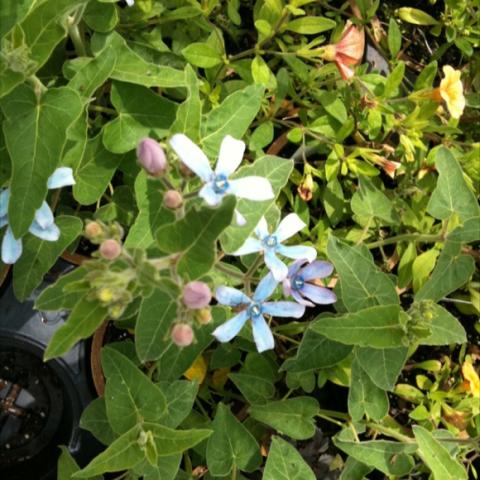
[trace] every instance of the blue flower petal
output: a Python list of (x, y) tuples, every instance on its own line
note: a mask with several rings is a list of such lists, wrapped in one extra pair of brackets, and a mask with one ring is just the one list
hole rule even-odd
[(269, 235), (268, 225), (266, 221), (265, 217), (262, 216), (255, 229), (255, 234), (259, 239), (263, 239)]
[(185, 135), (183, 134), (175, 134), (170, 140), (170, 145), (183, 163), (191, 170), (195, 173), (205, 182), (210, 181), (214, 175), (208, 159), (202, 150)]
[(47, 181), (47, 189), (55, 189), (60, 188), (66, 186), (70, 186), (75, 184), (75, 181), (73, 177), (73, 170), (69, 167), (59, 167), (52, 174)]
[(222, 194), (217, 194), (214, 190), (210, 182), (209, 182), (202, 187), (199, 192), (199, 196), (204, 199), (206, 203), (210, 206), (215, 206), (220, 204), (224, 195)]
[(316, 259), (317, 254), (317, 250), (313, 247), (300, 245), (296, 246), (290, 246), (278, 245), (277, 252), (286, 257), (294, 259), (304, 259), (310, 262)]
[(331, 304), (337, 301), (336, 295), (332, 291), (327, 288), (313, 285), (307, 283), (302, 287), (301, 292), (302, 294), (310, 299), (317, 304)]
[(271, 296), (271, 295), (277, 286), (278, 282), (270, 272), (260, 281), (253, 296), (253, 300), (256, 302), (262, 302)]
[(233, 307), (238, 306), (244, 304), (250, 304), (251, 302), (250, 298), (241, 291), (232, 287), (221, 286), (216, 289), (215, 297), (219, 303)]
[(255, 239), (251, 237), (249, 237), (239, 249), (232, 253), (232, 255), (239, 256), (253, 253), (257, 252), (262, 251), (264, 247), (263, 246), (260, 240)]
[(288, 273), (288, 269), (286, 265), (278, 258), (273, 250), (266, 250), (264, 258), (267, 266), (272, 273), (274, 278), (278, 281), (283, 281), (287, 277)]
[(8, 209), (8, 205), (10, 193), (10, 189), (5, 189), (0, 192), (0, 217), (3, 217), (7, 215)]
[(8, 219), (7, 215), (5, 215), (0, 217), (0, 228), (1, 228), (8, 224)]
[(245, 149), (245, 142), (236, 139), (229, 135), (228, 135), (223, 138), (220, 148), (217, 165), (214, 172), (218, 175), (224, 175), (228, 177), (235, 171), (242, 161)]
[(316, 305), (302, 297), (298, 291), (292, 289), (291, 294), (291, 295), (295, 300), (297, 302), (301, 304), (306, 306), (313, 307)]
[(282, 242), (287, 239), (294, 235), (301, 230), (307, 226), (296, 213), (291, 213), (282, 219), (274, 234), (278, 239), (279, 242)]
[(246, 218), (236, 209), (234, 210), (235, 218), (235, 222), (237, 226), (244, 226), (247, 222)]
[(36, 210), (34, 219), (37, 223), (43, 230), (54, 223), (54, 216), (48, 204), (43, 200), (41, 207)]
[(260, 353), (264, 351), (274, 349), (274, 339), (270, 328), (262, 315), (258, 315), (252, 319), (252, 328), (254, 340), (258, 351)]
[(9, 226), (7, 229), (3, 238), (1, 252), (2, 261), (6, 264), (13, 264), (19, 259), (21, 255), (23, 250), (22, 241), (21, 239), (15, 239), (15, 238)]
[(306, 263), (306, 259), (299, 259), (289, 265), (288, 270), (288, 278), (292, 278), (297, 274), (300, 269), (302, 265)]
[(60, 236), (60, 231), (58, 227), (54, 223), (45, 228), (43, 228), (34, 220), (29, 228), (29, 232), (39, 238), (43, 240), (50, 241), (57, 241)]
[(299, 318), (303, 316), (305, 312), (305, 306), (294, 302), (286, 301), (278, 301), (276, 302), (266, 302), (262, 305), (264, 313), (274, 316), (281, 317), (290, 317)]
[(332, 264), (328, 262), (324, 261), (315, 261), (303, 268), (301, 272), (302, 278), (305, 280), (310, 280), (318, 278), (324, 278), (330, 276), (332, 273), (334, 268)]
[(231, 180), (229, 182), (228, 194), (229, 193), (233, 194), (239, 198), (243, 198), (255, 201), (263, 201), (271, 199), (275, 196), (270, 182), (268, 179), (258, 176), (250, 176)]
[(228, 342), (238, 334), (244, 325), (248, 318), (248, 314), (246, 310), (244, 310), (237, 315), (232, 318), (225, 323), (216, 328), (212, 333), (216, 337), (218, 341), (223, 342)]

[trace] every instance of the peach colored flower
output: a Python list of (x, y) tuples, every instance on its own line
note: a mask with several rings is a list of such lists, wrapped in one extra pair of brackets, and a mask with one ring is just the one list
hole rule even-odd
[(325, 60), (334, 62), (344, 80), (348, 79), (354, 76), (354, 70), (351, 68), (361, 62), (364, 52), (365, 44), (365, 35), (364, 30), (357, 27), (348, 20), (341, 38), (336, 44), (327, 45), (324, 49), (322, 56)]

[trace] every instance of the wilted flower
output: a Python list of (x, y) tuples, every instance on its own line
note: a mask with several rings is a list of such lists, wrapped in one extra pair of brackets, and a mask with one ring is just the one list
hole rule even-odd
[(325, 60), (334, 62), (344, 80), (348, 79), (354, 76), (353, 66), (357, 65), (362, 60), (365, 46), (365, 34), (364, 30), (357, 27), (348, 20), (341, 38), (338, 43), (328, 45), (322, 48), (323, 52), (320, 56)]
[(160, 176), (167, 170), (167, 160), (163, 149), (156, 140), (149, 138), (144, 138), (139, 143), (137, 147), (137, 157), (141, 166), (152, 176)]
[(113, 239), (105, 239), (101, 244), (99, 250), (100, 255), (105, 259), (110, 260), (114, 260), (121, 254), (122, 248), (119, 242)]
[(257, 238), (249, 237), (245, 242), (233, 255), (244, 255), (257, 252), (263, 252), (266, 265), (272, 273), (277, 282), (285, 279), (288, 273), (288, 268), (277, 256), (277, 254), (294, 259), (302, 259), (311, 262), (316, 258), (317, 253), (315, 248), (307, 246), (285, 246), (280, 243), (291, 237), (306, 226), (297, 214), (292, 213), (286, 216), (280, 223), (274, 233), (270, 234), (266, 220), (263, 216), (255, 230)]
[(480, 398), (480, 379), (478, 374), (473, 366), (471, 359), (467, 358), (467, 360), (463, 363), (462, 368), (462, 373), (464, 378), (468, 384), (468, 388), (474, 397)]
[[(29, 228), (30, 233), (45, 241), (57, 241), (60, 236), (60, 231), (54, 222), (54, 215), (47, 203), (43, 201), (41, 207), (36, 210), (34, 218)], [(3, 238), (1, 252), (2, 261), (6, 264), (12, 264), (16, 262), (21, 255), (23, 250), (23, 246), (21, 238), (17, 239), (8, 225), (7, 229)], [(60, 167), (54, 171), (47, 181), (47, 189), (54, 189), (75, 184), (71, 167)], [(9, 188), (0, 191), (0, 228), (8, 224), (8, 209), (10, 194)]]
[(323, 278), (330, 276), (333, 271), (333, 265), (325, 261), (315, 261), (303, 267), (301, 266), (306, 264), (305, 260), (297, 260), (288, 268), (288, 275), (283, 282), (283, 290), (285, 296), (292, 296), (298, 303), (308, 306), (314, 306), (314, 304), (330, 304), (336, 302), (336, 295), (329, 289), (321, 286), (315, 285), (312, 280)]
[[(202, 150), (184, 134), (176, 134), (170, 139), (170, 144), (182, 162), (191, 170), (203, 180), (204, 184), (199, 193), (208, 205), (213, 206), (218, 205), (224, 196), (230, 194), (240, 198), (259, 201), (268, 200), (274, 198), (272, 187), (268, 179), (258, 176), (251, 176), (234, 179), (229, 179), (242, 161), (245, 145), (243, 141), (237, 140), (228, 135), (223, 138), (215, 171), (211, 167), (208, 159)], [(245, 224), (245, 218), (236, 210), (236, 218), (239, 225)]]
[(209, 305), (212, 297), (211, 291), (209, 287), (206, 283), (199, 281), (193, 281), (188, 283), (184, 286), (182, 300), (186, 307), (192, 309), (201, 309)]
[(177, 209), (182, 206), (183, 202), (183, 198), (180, 192), (179, 192), (175, 190), (167, 190), (164, 195), (163, 200), (164, 205), (168, 208), (171, 209)]
[(401, 163), (395, 161), (389, 160), (383, 156), (371, 153), (369, 157), (371, 161), (382, 168), (386, 174), (394, 179), (396, 171), (401, 165)]
[(309, 173), (305, 175), (297, 189), (297, 191), (301, 199), (307, 202), (311, 200), (313, 195), (313, 190), (314, 186), (313, 179), (312, 175)]
[(234, 288), (224, 286), (217, 288), (215, 296), (219, 303), (233, 307), (246, 306), (243, 310), (225, 323), (214, 330), (213, 335), (221, 342), (228, 342), (238, 334), (248, 319), (252, 322), (253, 337), (258, 351), (261, 352), (274, 348), (274, 339), (271, 331), (263, 315), (264, 314), (281, 317), (291, 317), (298, 318), (302, 317), (305, 311), (305, 306), (297, 303), (288, 301), (268, 302), (265, 301), (274, 291), (278, 283), (270, 273), (259, 282), (252, 299), (240, 291)]
[(465, 98), (463, 92), (463, 86), (460, 78), (461, 76), (461, 72), (452, 68), (452, 67), (446, 64), (443, 68), (444, 78), (441, 80), (439, 88), (435, 90), (435, 100), (439, 101), (444, 100), (450, 113), (453, 118), (458, 119), (462, 114), (465, 107)]
[(193, 330), (190, 325), (186, 324), (176, 324), (172, 329), (171, 334), (171, 338), (174, 344), (180, 347), (184, 347), (188, 346), (193, 342), (194, 336)]

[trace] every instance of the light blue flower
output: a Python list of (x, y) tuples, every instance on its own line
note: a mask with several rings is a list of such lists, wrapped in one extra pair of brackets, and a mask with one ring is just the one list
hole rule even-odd
[[(239, 166), (242, 160), (245, 148), (245, 143), (228, 135), (223, 138), (215, 171), (211, 168), (210, 163), (203, 151), (184, 134), (175, 134), (170, 140), (170, 144), (181, 161), (205, 183), (198, 194), (208, 205), (213, 206), (219, 205), (225, 195), (231, 194), (237, 197), (257, 201), (269, 200), (275, 197), (269, 180), (259, 176), (251, 176), (234, 179), (229, 178)], [(237, 224), (244, 225), (247, 221), (237, 210), (235, 211)]]
[[(12, 264), (16, 262), (21, 255), (23, 250), (23, 244), (21, 238), (16, 239), (8, 223), (8, 208), (10, 196), (10, 191), (7, 187), (0, 192), (0, 228), (8, 225), (3, 239), (1, 249), (1, 255), (2, 261), (6, 264)], [(57, 241), (60, 236), (60, 231), (54, 222), (54, 217), (50, 208), (44, 200), (39, 209), (36, 210), (34, 218), (29, 228), (29, 232), (34, 235), (43, 240), (50, 241)], [(75, 184), (71, 167), (60, 167), (54, 171), (47, 181), (47, 189), (54, 189)]]
[(245, 242), (233, 255), (239, 256), (263, 251), (265, 263), (277, 281), (282, 281), (288, 276), (288, 268), (277, 256), (277, 254), (293, 259), (300, 259), (312, 262), (316, 257), (317, 253), (315, 248), (307, 246), (285, 246), (281, 243), (295, 234), (306, 226), (297, 214), (291, 213), (284, 218), (280, 223), (274, 233), (270, 234), (266, 220), (263, 216), (255, 230), (255, 234), (257, 238), (249, 237)]
[(330, 276), (333, 271), (333, 265), (325, 261), (315, 261), (305, 266), (305, 260), (297, 260), (290, 265), (288, 269), (288, 274), (283, 283), (283, 291), (285, 296), (292, 296), (295, 300), (301, 304), (312, 307), (316, 304), (331, 304), (337, 301), (336, 295), (330, 289), (310, 283), (312, 280), (324, 278)]
[(125, 0), (128, 6), (131, 7), (134, 5), (134, 0)]
[(252, 299), (239, 290), (231, 287), (221, 286), (216, 291), (216, 298), (219, 303), (233, 307), (245, 306), (245, 308), (232, 318), (214, 330), (213, 335), (221, 342), (228, 342), (238, 334), (248, 319), (252, 321), (252, 327), (253, 337), (258, 351), (261, 352), (274, 348), (274, 339), (271, 331), (264, 317), (264, 314), (281, 317), (291, 317), (298, 318), (302, 317), (305, 311), (305, 306), (294, 302), (287, 301), (267, 302), (265, 301), (274, 291), (278, 283), (271, 274), (267, 274), (259, 283)]

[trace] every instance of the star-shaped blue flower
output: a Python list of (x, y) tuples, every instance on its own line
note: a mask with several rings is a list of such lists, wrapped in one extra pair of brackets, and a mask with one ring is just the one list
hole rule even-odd
[[(215, 206), (219, 204), (224, 196), (230, 194), (240, 198), (257, 201), (269, 200), (275, 197), (269, 180), (259, 176), (251, 176), (234, 179), (230, 178), (242, 161), (245, 148), (245, 143), (228, 135), (222, 140), (218, 160), (215, 171), (211, 168), (210, 163), (203, 151), (184, 134), (175, 134), (170, 140), (170, 145), (183, 163), (191, 170), (200, 177), (204, 184), (199, 193), (208, 205)], [(237, 224), (244, 225), (247, 221), (237, 210), (235, 211)]]
[(267, 302), (265, 301), (274, 291), (278, 283), (270, 273), (260, 281), (254, 294), (251, 299), (241, 291), (231, 287), (221, 286), (216, 291), (216, 298), (219, 303), (233, 307), (245, 306), (245, 308), (235, 316), (214, 330), (213, 335), (221, 342), (228, 342), (238, 334), (248, 319), (251, 319), (252, 325), (253, 337), (258, 351), (261, 352), (274, 348), (274, 339), (271, 331), (264, 317), (265, 314), (280, 317), (291, 317), (298, 318), (302, 317), (305, 311), (305, 306), (294, 302), (287, 301)]
[(260, 252), (264, 253), (264, 259), (267, 266), (277, 281), (282, 281), (288, 276), (288, 268), (277, 256), (277, 254), (293, 259), (300, 259), (312, 262), (316, 257), (317, 253), (315, 248), (307, 246), (285, 246), (281, 243), (291, 237), (306, 226), (297, 214), (292, 213), (286, 216), (280, 223), (274, 233), (270, 234), (266, 220), (263, 216), (255, 230), (255, 234), (257, 238), (249, 237), (242, 246), (232, 254), (237, 256)]
[[(34, 235), (43, 240), (50, 241), (57, 241), (60, 236), (60, 231), (54, 222), (54, 217), (50, 208), (44, 200), (41, 206), (35, 213), (34, 219), (29, 228), (29, 232)], [(2, 261), (6, 264), (12, 264), (16, 262), (21, 255), (23, 250), (22, 238), (17, 239), (8, 225), (2, 242), (1, 253)], [(65, 167), (61, 167), (56, 169), (47, 182), (47, 189), (55, 189), (74, 184), (73, 173), (71, 168)], [(10, 195), (10, 191), (7, 187), (0, 192), (0, 229), (8, 224), (8, 208)]]
[(305, 260), (297, 260), (290, 265), (288, 269), (288, 274), (283, 283), (283, 291), (285, 296), (292, 296), (295, 300), (301, 304), (312, 307), (316, 304), (331, 304), (337, 301), (336, 295), (330, 289), (310, 283), (313, 279), (319, 279), (327, 277), (331, 275), (333, 271), (333, 265), (325, 261), (315, 261), (305, 266)]

